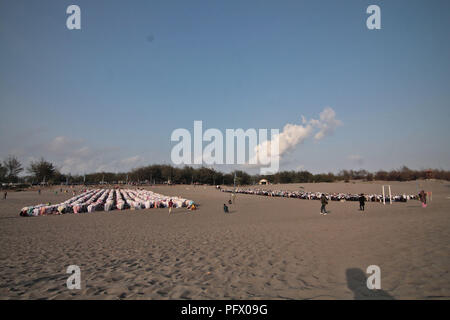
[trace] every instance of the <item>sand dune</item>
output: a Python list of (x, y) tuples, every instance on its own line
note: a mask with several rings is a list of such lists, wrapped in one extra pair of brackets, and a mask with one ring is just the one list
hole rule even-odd
[[(56, 204), (69, 198), (68, 194), (55, 194), (50, 190), (44, 190), (40, 196), (34, 191), (10, 193), (8, 199), (0, 201), (0, 229), (2, 248), (0, 252), (0, 299), (267, 299), (421, 299), (450, 298), (450, 258), (449, 254), (450, 234), (450, 183), (438, 182), (423, 182), (390, 183), (394, 193), (415, 193), (418, 187), (433, 191), (433, 202), (425, 210), (417, 200), (385, 206), (378, 203), (368, 203), (364, 215), (356, 202), (330, 202), (328, 209), (332, 212), (327, 216), (319, 215), (320, 205), (318, 201), (238, 195), (235, 204), (230, 206), (231, 214), (223, 214), (222, 205), (229, 199), (230, 194), (219, 192), (214, 187), (192, 186), (163, 186), (147, 188), (161, 194), (182, 196), (200, 203), (200, 209), (192, 213), (182, 207), (169, 217), (167, 209), (130, 210), (22, 218), (17, 215), (23, 206), (49, 201)], [(380, 182), (366, 183), (299, 184), (270, 186), (265, 188), (299, 190), (333, 192), (380, 192)], [(65, 268), (75, 264), (81, 267), (82, 290), (67, 290)], [(381, 269), (381, 291), (371, 291), (366, 288), (366, 267), (377, 264)]]

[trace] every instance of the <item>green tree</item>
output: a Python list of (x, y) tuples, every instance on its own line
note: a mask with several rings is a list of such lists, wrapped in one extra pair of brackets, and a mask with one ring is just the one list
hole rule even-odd
[(6, 175), (7, 175), (7, 171), (6, 167), (3, 166), (1, 162), (0, 165), (0, 181), (5, 181)]
[(236, 185), (250, 185), (252, 180), (250, 175), (245, 172), (238, 170), (233, 172), (233, 175), (236, 174)]
[(3, 165), (6, 169), (6, 179), (10, 182), (17, 182), (18, 180), (18, 176), (23, 170), (22, 164), (21, 164), (15, 156), (10, 156), (4, 161)]
[(41, 158), (40, 160), (33, 162), (31, 162), (29, 167), (27, 169), (29, 173), (33, 175), (37, 182), (47, 181), (52, 180), (55, 176), (57, 172), (55, 166), (51, 163)]

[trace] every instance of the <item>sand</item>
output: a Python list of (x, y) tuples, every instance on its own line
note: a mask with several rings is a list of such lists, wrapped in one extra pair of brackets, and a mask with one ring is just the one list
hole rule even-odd
[[(231, 196), (212, 187), (196, 186), (159, 186), (147, 188), (166, 195), (179, 195), (200, 203), (200, 209), (191, 214), (185, 209), (176, 209), (170, 217), (167, 209), (132, 210), (56, 216), (18, 217), (19, 210), (24, 206), (48, 201), (55, 203), (71, 198), (71, 194), (56, 194), (51, 190), (43, 190), (40, 196), (36, 191), (10, 192), (7, 200), (0, 200), (0, 299), (446, 299), (450, 298), (450, 232), (450, 183), (438, 181), (390, 182), (393, 193), (416, 193), (418, 186), (433, 191), (433, 200), (427, 208), (422, 208), (418, 201), (388, 205), (367, 202), (365, 213), (361, 213), (357, 202), (329, 202), (329, 216), (320, 216), (320, 202), (311, 200), (273, 198), (251, 195), (237, 195), (236, 204), (230, 206), (230, 214), (223, 214), (223, 205)], [(374, 182), (300, 184), (267, 186), (274, 189), (314, 191), (335, 192), (380, 192), (382, 183)], [(366, 268), (375, 264), (381, 268), (381, 290), (371, 291), (366, 288)], [(68, 265), (78, 265), (81, 269), (81, 290), (69, 290), (66, 286)]]

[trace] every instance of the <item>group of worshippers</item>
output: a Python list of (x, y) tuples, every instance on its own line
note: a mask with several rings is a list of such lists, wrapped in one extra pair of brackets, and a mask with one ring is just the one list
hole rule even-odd
[(166, 196), (146, 190), (116, 189), (95, 189), (93, 190), (88, 190), (67, 200), (65, 202), (53, 205), (49, 203), (26, 207), (22, 208), (20, 212), (20, 216), (36, 216), (54, 214), (81, 213), (87, 212), (102, 211), (121, 210), (130, 209), (134, 210), (154, 208), (169, 208), (169, 213), (174, 208), (178, 208), (185, 207), (190, 210), (193, 210), (197, 207), (194, 201), (178, 197), (170, 197)]
[[(323, 194), (328, 200), (335, 201), (360, 201), (361, 196), (363, 196), (367, 202), (383, 202), (383, 195), (379, 194), (365, 194), (367, 195), (344, 193), (337, 193), (325, 194), (321, 192), (292, 191), (278, 190), (254, 189), (244, 189), (238, 188), (235, 190), (222, 189), (221, 192), (226, 192), (255, 195), (278, 197), (294, 198), (312, 200), (321, 200)], [(392, 202), (406, 202), (413, 199), (418, 199), (418, 195), (404, 194), (400, 195), (392, 195)], [(385, 201), (391, 201), (388, 195), (385, 196)]]

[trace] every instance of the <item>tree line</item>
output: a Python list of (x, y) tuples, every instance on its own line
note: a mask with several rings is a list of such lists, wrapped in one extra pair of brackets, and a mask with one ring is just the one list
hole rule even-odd
[[(328, 182), (358, 180), (371, 181), (375, 180), (388, 181), (407, 181), (431, 178), (445, 180), (450, 180), (450, 171), (432, 169), (426, 170), (412, 170), (405, 166), (396, 170), (386, 171), (382, 170), (372, 173), (365, 170), (342, 170), (338, 173), (326, 173), (314, 174), (307, 171), (284, 171), (271, 175), (251, 175), (241, 170), (225, 173), (207, 167), (195, 168), (188, 166), (181, 168), (168, 165), (150, 165), (134, 169), (128, 172), (119, 173), (107, 172), (99, 172), (82, 175), (62, 174), (54, 164), (42, 158), (36, 161), (32, 161), (25, 170), (17, 158), (9, 155), (0, 165), (0, 183), (25, 183), (38, 184), (42, 183), (55, 184), (67, 183), (71, 184), (128, 183), (162, 184), (162, 183), (185, 184), (232, 185), (247, 185), (256, 184), (262, 179), (268, 180), (270, 184), (285, 183)], [(25, 171), (28, 175), (20, 175)]]

